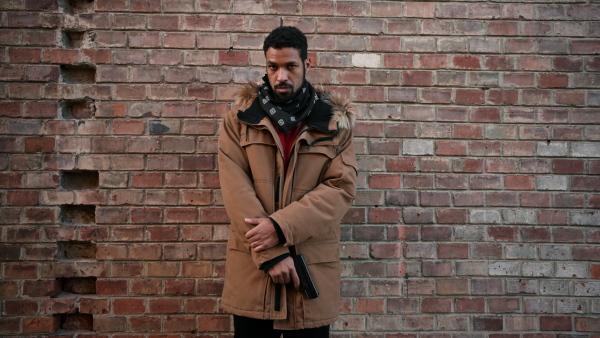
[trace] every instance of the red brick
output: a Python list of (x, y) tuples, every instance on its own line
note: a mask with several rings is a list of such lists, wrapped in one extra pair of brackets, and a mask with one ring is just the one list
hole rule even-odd
[(473, 329), (476, 331), (503, 331), (503, 321), (501, 317), (473, 317)]
[(410, 3), (410, 2), (405, 4), (405, 17), (433, 18), (435, 14), (435, 4), (433, 3), (420, 2)]
[(20, 326), (21, 318), (17, 317), (0, 317), (0, 333), (5, 334), (19, 334), (20, 332)]
[(25, 152), (32, 153), (42, 152), (43, 153), (49, 153), (54, 151), (55, 147), (55, 138), (51, 137), (31, 137), (25, 139)]
[(405, 86), (432, 86), (432, 71), (407, 71), (402, 73), (402, 84)]
[(464, 259), (468, 258), (469, 254), (468, 255), (469, 249), (468, 244), (464, 243), (453, 243), (449, 244), (438, 244), (438, 259)]
[(139, 174), (134, 174), (132, 177), (132, 187), (143, 187), (147, 188), (154, 187), (162, 187), (163, 183), (163, 174), (159, 173), (141, 173)]
[(456, 298), (455, 303), (456, 312), (463, 313), (467, 312), (478, 313), (484, 312), (485, 306), (485, 298)]
[(572, 331), (572, 318), (569, 316), (540, 316), (540, 331)]
[(533, 74), (527, 73), (512, 73), (504, 75), (504, 83), (506, 86), (527, 87), (533, 87), (535, 79)]
[(534, 186), (534, 175), (507, 175), (504, 179), (504, 188), (511, 190), (533, 190)]
[(493, 21), (489, 23), (488, 28), (491, 36), (492, 35), (514, 36), (518, 35), (518, 22), (493, 22)]
[(452, 266), (452, 262), (422, 262), (422, 273), (424, 277), (434, 277), (451, 276), (453, 272)]
[(194, 294), (195, 285), (195, 281), (192, 279), (180, 279), (176, 280), (167, 280), (165, 283), (165, 294), (176, 295), (190, 295)]
[(27, 334), (32, 333), (42, 333), (51, 334), (58, 330), (59, 326), (59, 317), (38, 317), (36, 318), (26, 317), (22, 319), (22, 332)]
[(24, 263), (4, 263), (4, 277), (10, 279), (35, 279), (39, 277), (37, 272), (38, 268), (38, 264)]
[[(160, 289), (161, 282), (157, 279), (145, 279), (141, 280), (134, 280), (130, 283), (131, 287), (131, 294), (136, 295), (151, 295), (156, 294), (158, 289)], [(172, 263), (169, 263), (169, 266), (172, 266)]]
[(468, 294), (468, 279), (453, 278), (451, 279), (441, 279), (437, 281), (438, 295), (464, 295)]
[(480, 57), (478, 56), (466, 55), (457, 55), (452, 58), (452, 63), (454, 66), (454, 68), (461, 69), (480, 69), (481, 67)]
[(202, 332), (225, 331), (229, 331), (230, 324), (230, 316), (218, 315), (212, 316), (197, 316), (198, 322), (198, 331)]
[(513, 242), (516, 240), (517, 232), (517, 228), (515, 227), (497, 226), (493, 226), (488, 228), (488, 235), (492, 238), (497, 241), (506, 241)]
[(521, 228), (521, 235), (524, 241), (529, 242), (542, 242), (546, 243), (551, 242), (551, 238), (550, 229), (546, 228), (537, 227), (535, 228)]
[(39, 205), (39, 192), (31, 190), (18, 190), (14, 191), (8, 191), (6, 195), (7, 197), (7, 205), (16, 206), (35, 205)]
[(96, 293), (99, 295), (112, 295), (110, 296), (119, 295), (125, 295), (127, 292), (127, 280), (98, 280), (96, 283)]
[(5, 299), (4, 302), (4, 314), (7, 316), (32, 316), (37, 314), (38, 310), (38, 305), (35, 300), (19, 299)]
[(526, 192), (522, 192), (520, 196), (521, 206), (530, 207), (550, 207), (550, 194), (548, 193)]
[[(485, 101), (485, 92), (480, 89), (456, 89), (455, 99), (457, 104), (483, 104)], [(474, 116), (472, 121), (476, 121)]]
[(26, 48), (28, 49), (20, 48), (10, 48), (9, 51), (9, 56), (10, 62), (15, 63), (37, 63), (41, 62), (41, 55), (42, 49), (34, 49)]
[(384, 88), (380, 87), (357, 87), (354, 91), (354, 97), (355, 101), (360, 102), (379, 102), (383, 101), (384, 97)]
[(578, 41), (573, 41), (571, 45), (571, 52), (574, 54), (592, 54), (597, 52), (600, 47), (600, 43), (598, 41), (594, 40), (576, 40)]
[(384, 64), (386, 68), (401, 68), (405, 69), (413, 67), (413, 56), (409, 54), (384, 54)]
[(369, 222), (376, 223), (398, 223), (400, 220), (400, 210), (393, 208), (380, 208), (382, 209), (375, 208), (371, 208), (369, 216)]
[(477, 108), (473, 110), (471, 118), (472, 122), (500, 122), (501, 118), (499, 109), (495, 108)]
[(145, 312), (145, 305), (143, 299), (115, 299), (113, 302), (113, 312), (116, 314), (140, 314)]
[(519, 94), (517, 90), (501, 90), (493, 89), (489, 91), (488, 98), (490, 102), (495, 104), (514, 105), (518, 103), (519, 98)]
[(180, 304), (180, 299), (164, 298), (162, 299), (149, 299), (149, 313), (178, 313), (181, 307)]
[(424, 298), (421, 302), (421, 309), (423, 313), (446, 313), (451, 312), (452, 298)]

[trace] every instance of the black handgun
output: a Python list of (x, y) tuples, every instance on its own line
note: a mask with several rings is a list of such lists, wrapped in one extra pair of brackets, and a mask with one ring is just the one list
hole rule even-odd
[(312, 299), (317, 298), (319, 294), (312, 280), (308, 269), (303, 255), (296, 255), (292, 256), (297, 274), (299, 278), (301, 286), (301, 291), (303, 291), (308, 299)]

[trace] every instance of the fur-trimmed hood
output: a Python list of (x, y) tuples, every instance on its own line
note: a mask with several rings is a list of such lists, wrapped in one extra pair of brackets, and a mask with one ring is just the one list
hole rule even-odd
[[(352, 129), (356, 121), (356, 115), (354, 107), (349, 99), (339, 93), (327, 90), (321, 85), (316, 85), (315, 90), (321, 98), (320, 101), (326, 105), (329, 112), (328, 116), (318, 117), (309, 116), (309, 120), (313, 120), (313, 122), (318, 123), (324, 117), (328, 120), (322, 122), (326, 123), (331, 129), (334, 125), (338, 129)], [(235, 95), (234, 109), (239, 110), (241, 114), (248, 113), (245, 118), (248, 118), (250, 123), (257, 123), (265, 115), (253, 116), (250, 111), (258, 95), (259, 83), (249, 82), (242, 87)]]

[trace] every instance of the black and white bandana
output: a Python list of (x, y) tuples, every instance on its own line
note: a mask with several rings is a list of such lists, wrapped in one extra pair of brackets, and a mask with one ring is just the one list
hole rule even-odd
[(284, 102), (277, 102), (274, 97), (272, 88), (269, 84), (266, 74), (263, 78), (264, 84), (259, 87), (258, 92), (258, 98), (260, 105), (275, 125), (277, 125), (282, 132), (286, 133), (294, 129), (308, 117), (319, 98), (315, 90), (309, 82), (305, 80), (302, 87), (294, 97)]

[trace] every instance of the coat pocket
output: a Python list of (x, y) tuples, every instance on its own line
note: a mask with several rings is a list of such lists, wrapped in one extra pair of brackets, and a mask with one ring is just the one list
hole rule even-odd
[[(293, 192), (293, 199), (296, 200), (300, 199), (304, 194), (312, 190), (321, 183), (322, 177), (329, 167), (333, 158), (335, 157), (335, 149), (333, 145), (323, 143), (319, 143), (318, 145), (310, 147), (306, 145), (302, 145), (298, 151), (298, 157), (295, 170), (296, 175), (294, 179)], [(314, 170), (318, 168), (321, 170)]]
[(265, 311), (267, 299), (267, 295), (268, 275), (262, 271), (258, 270), (252, 262), (250, 254), (245, 252), (234, 249), (229, 249), (225, 271), (225, 281), (223, 293), (223, 301), (227, 306), (244, 311), (255, 313), (255, 317), (262, 317)]

